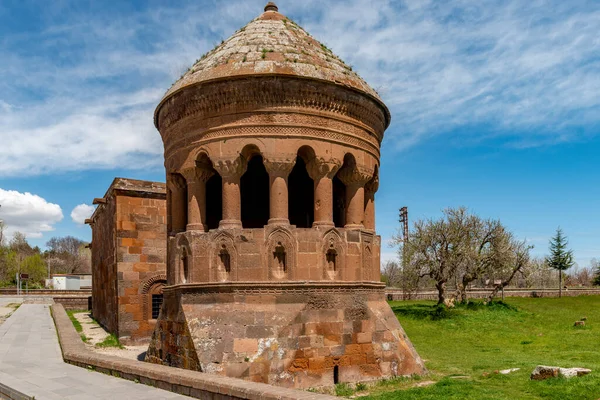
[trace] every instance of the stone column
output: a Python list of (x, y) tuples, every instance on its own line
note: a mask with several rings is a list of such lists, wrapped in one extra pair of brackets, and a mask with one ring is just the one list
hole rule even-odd
[(378, 189), (379, 185), (379, 179), (376, 174), (365, 186), (365, 200), (364, 221), (365, 229), (375, 231), (375, 207), (374, 196)]
[(186, 178), (187, 184), (187, 188), (188, 214), (186, 230), (189, 231), (205, 231), (206, 213), (206, 183), (210, 177), (214, 174), (213, 170), (196, 166), (182, 171), (182, 175)]
[(223, 214), (219, 226), (220, 228), (227, 229), (242, 228), (241, 213), (240, 179), (247, 167), (247, 163), (239, 157), (232, 159), (218, 159), (214, 165), (215, 170), (219, 173), (222, 178), (222, 198)]
[(360, 229), (364, 228), (365, 205), (364, 186), (372, 177), (372, 171), (369, 171), (362, 167), (356, 166), (347, 166), (342, 169), (338, 175), (340, 179), (346, 186), (346, 229)]
[(333, 214), (333, 187), (332, 180), (341, 165), (340, 161), (336, 159), (325, 159), (321, 157), (316, 157), (307, 164), (307, 172), (314, 182), (314, 220), (313, 227), (321, 226), (326, 227), (334, 227)]
[(171, 228), (173, 233), (177, 233), (185, 231), (187, 222), (186, 195), (186, 180), (179, 174), (174, 173), (169, 175), (168, 184), (171, 195), (171, 204), (169, 204), (171, 217)]
[(268, 223), (270, 225), (289, 225), (288, 208), (288, 190), (287, 179), (295, 164), (296, 158), (294, 156), (279, 158), (264, 158), (263, 163), (270, 177), (270, 217)]

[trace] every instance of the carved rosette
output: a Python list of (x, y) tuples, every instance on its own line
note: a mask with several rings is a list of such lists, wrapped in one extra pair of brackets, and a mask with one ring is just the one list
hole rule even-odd
[(247, 166), (247, 162), (238, 157), (234, 159), (224, 158), (226, 159), (217, 159), (214, 163), (214, 167), (221, 177), (226, 180), (231, 180), (238, 179), (245, 173)]
[(290, 173), (295, 165), (296, 159), (293, 155), (289, 157), (278, 158), (270, 157), (266, 157), (263, 159), (263, 163), (270, 177), (280, 177), (287, 178)]
[(340, 160), (334, 158), (328, 159), (321, 157), (314, 157), (307, 165), (307, 171), (309, 175), (314, 181), (318, 181), (324, 177), (331, 179), (334, 177), (336, 172), (338, 171), (342, 164)]

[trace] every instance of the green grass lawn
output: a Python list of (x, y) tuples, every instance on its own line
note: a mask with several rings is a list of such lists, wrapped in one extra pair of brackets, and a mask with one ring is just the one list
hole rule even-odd
[[(506, 304), (482, 305), (467, 307), (463, 306), (442, 313), (436, 312), (431, 301), (389, 302), (430, 372), (429, 375), (415, 379), (398, 379), (382, 383), (369, 390), (370, 398), (380, 399), (600, 399), (600, 296), (582, 296), (565, 298), (508, 298)], [(584, 367), (594, 370), (590, 375), (568, 380), (561, 378), (542, 381), (531, 381), (528, 377), (537, 364), (567, 367)], [(497, 374), (493, 371), (520, 367), (519, 371), (506, 375)], [(433, 385), (416, 388), (408, 388), (426, 380), (437, 381)], [(587, 317), (586, 326), (575, 328), (573, 323), (583, 317)]]

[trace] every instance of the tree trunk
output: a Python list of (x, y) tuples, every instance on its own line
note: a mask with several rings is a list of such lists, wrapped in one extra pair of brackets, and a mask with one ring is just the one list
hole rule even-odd
[(436, 288), (438, 291), (438, 301), (437, 305), (444, 304), (445, 298), (445, 282), (437, 282), (436, 284)]
[(562, 272), (563, 271), (559, 270), (559, 298), (563, 297), (562, 296)]

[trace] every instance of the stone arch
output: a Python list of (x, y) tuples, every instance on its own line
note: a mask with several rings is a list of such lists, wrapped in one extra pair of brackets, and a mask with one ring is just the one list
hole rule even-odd
[(237, 281), (237, 264), (238, 256), (233, 234), (227, 231), (219, 231), (212, 239), (212, 243), (210, 267), (210, 278), (211, 282), (216, 282)]
[(178, 284), (183, 284), (191, 282), (192, 268), (193, 270), (192, 259), (193, 261), (190, 245), (188, 240), (185, 235), (180, 235), (177, 241), (177, 257), (176, 261), (177, 269), (176, 278)]
[(157, 283), (162, 283), (166, 286), (167, 278), (166, 274), (160, 273), (153, 275), (148, 278), (145, 279), (140, 287), (140, 294), (147, 294), (149, 293), (151, 288)]
[(262, 155), (257, 147), (253, 148), (246, 146), (242, 152), (243, 157), (246, 150), (248, 163), (246, 170), (240, 180), (241, 208), (241, 214), (242, 226), (245, 228), (261, 228), (267, 225), (270, 215), (270, 180), (269, 175), (264, 165)]
[(288, 212), (290, 224), (302, 228), (311, 228), (314, 221), (314, 181), (309, 175), (307, 169), (307, 164), (315, 158), (315, 152), (310, 146), (304, 145), (298, 149), (295, 164), (288, 177)]
[(290, 231), (283, 227), (278, 227), (269, 233), (265, 247), (267, 249), (266, 253), (268, 269), (268, 279), (273, 280), (289, 280), (294, 279), (296, 272), (296, 246), (294, 238)]
[(346, 248), (342, 237), (339, 231), (334, 228), (324, 233), (322, 241), (321, 258), (321, 262), (323, 274), (323, 279), (328, 280), (344, 280), (345, 276), (345, 268)]
[(143, 316), (141, 317), (145, 320), (155, 319), (153, 316), (153, 305), (157, 306), (157, 302), (163, 303), (162, 302), (163, 287), (167, 285), (167, 277), (165, 274), (159, 273), (146, 278), (140, 286), (140, 292), (142, 299), (142, 310)]

